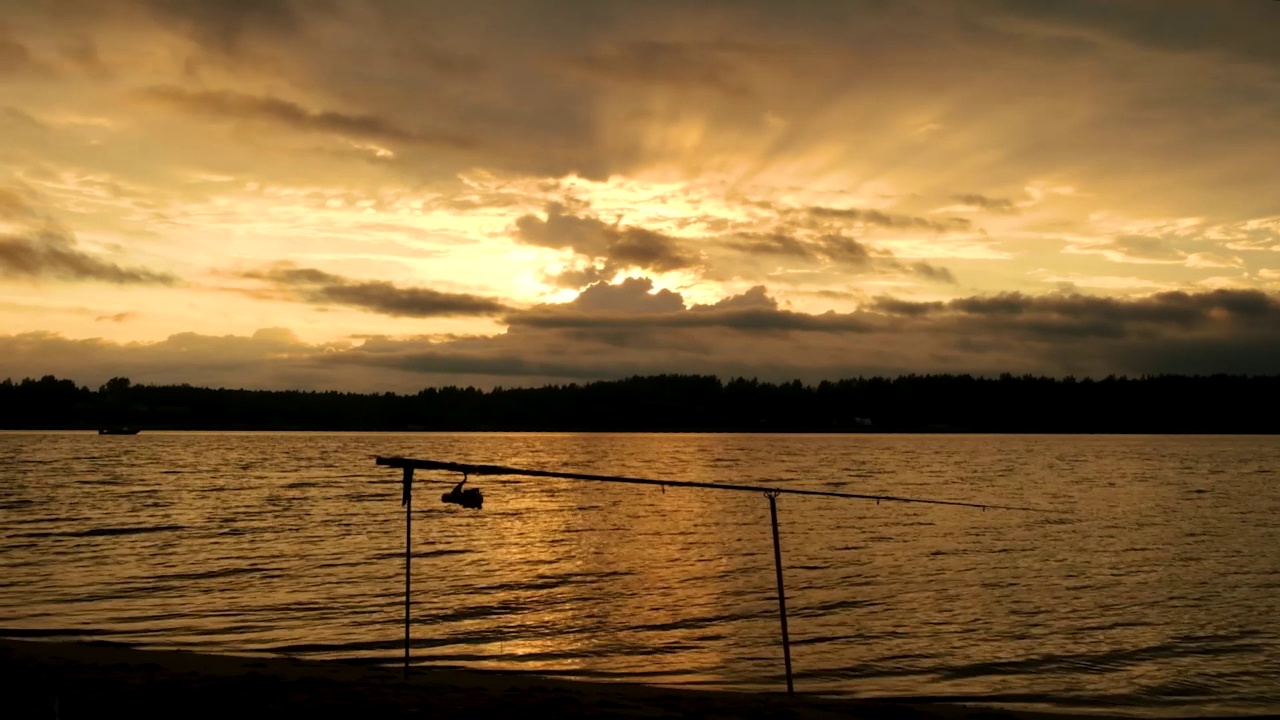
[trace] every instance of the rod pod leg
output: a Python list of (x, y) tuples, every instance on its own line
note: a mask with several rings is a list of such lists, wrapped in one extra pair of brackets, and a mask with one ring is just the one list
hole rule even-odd
[(414, 471), (413, 467), (403, 467), (403, 490), (402, 503), (406, 511), (405, 522), (406, 533), (405, 558), (404, 643), (404, 655), (403, 678), (407, 682), (409, 674), (410, 652), (410, 603), (411, 581), (411, 523), (412, 501), (412, 484)]
[(791, 657), (789, 640), (788, 623), (783, 577), (776, 503), (778, 492), (767, 492), (765, 496), (769, 499), (771, 518), (774, 554), (780, 619), (788, 695), (794, 695), (794, 690)]

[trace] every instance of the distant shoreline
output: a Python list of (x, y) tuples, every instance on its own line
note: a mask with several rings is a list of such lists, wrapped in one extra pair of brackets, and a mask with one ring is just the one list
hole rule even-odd
[(606, 432), (1040, 434), (1280, 434), (1280, 415), (1269, 410), (1280, 403), (1280, 376), (1164, 376), (1097, 380), (1004, 375), (994, 378), (951, 375), (854, 378), (809, 385), (691, 375), (663, 375), (535, 388), (426, 388), (414, 394), (257, 390), (132, 384), (127, 378), (115, 378), (96, 390), (56, 377), (0, 381), (0, 429), (72, 429), (135, 428), (143, 430), (421, 432)]
[[(1280, 435), (1280, 431), (1271, 430), (1255, 431), (1059, 431), (1031, 430), (1024, 431), (1002, 430), (865, 430), (861, 431), (786, 429), (755, 430), (747, 429), (620, 429), (598, 428), (533, 429), (523, 428), (501, 429), (470, 429), (327, 428), (265, 427), (162, 427), (141, 429), (136, 435), (164, 433), (287, 433), (421, 435), (442, 434), (584, 434), (617, 435), (795, 435), (849, 436), (868, 435), (985, 436), (1097, 436), (1102, 437), (1145, 436), (1268, 437)], [(88, 427), (0, 427), (0, 433), (72, 433), (99, 436), (97, 429)]]

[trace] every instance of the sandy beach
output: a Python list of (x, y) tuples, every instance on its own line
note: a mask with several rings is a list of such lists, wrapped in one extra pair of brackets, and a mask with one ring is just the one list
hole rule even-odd
[(501, 717), (605, 717), (628, 718), (679, 717), (720, 718), (968, 718), (977, 719), (1064, 718), (1072, 716), (1008, 711), (972, 706), (941, 704), (903, 704), (771, 694), (657, 688), (635, 684), (578, 682), (518, 673), (416, 667), (406, 683), (399, 669), (338, 662), (208, 655), (191, 652), (138, 650), (115, 644), (0, 640), (0, 675), (9, 682), (3, 715), (8, 718), (153, 717), (247, 718), (252, 717), (411, 717), (452, 718)]

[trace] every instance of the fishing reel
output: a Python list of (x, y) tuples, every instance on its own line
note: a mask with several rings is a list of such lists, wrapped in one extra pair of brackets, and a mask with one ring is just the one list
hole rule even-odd
[(473, 509), (481, 509), (483, 504), (483, 496), (481, 490), (477, 488), (463, 489), (463, 485), (468, 481), (464, 475), (464, 479), (459, 483), (450, 491), (441, 495), (441, 501), (446, 504), (456, 504), (462, 507)]

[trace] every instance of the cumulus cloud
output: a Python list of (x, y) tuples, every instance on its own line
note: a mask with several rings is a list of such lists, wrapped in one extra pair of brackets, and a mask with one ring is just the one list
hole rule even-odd
[(470, 294), (444, 292), (423, 288), (402, 288), (385, 281), (358, 281), (311, 268), (304, 268), (283, 264), (268, 269), (239, 273), (244, 278), (268, 282), (292, 299), (314, 304), (342, 305), (389, 316), (417, 318), (496, 315), (510, 309), (503, 301)]
[(652, 280), (648, 278), (627, 278), (615, 286), (604, 282), (597, 282), (581, 291), (575, 299), (562, 307), (570, 310), (587, 313), (669, 313), (684, 310), (683, 297), (665, 288), (654, 293)]
[(514, 328), (528, 327), (603, 331), (607, 333), (649, 331), (673, 328), (717, 328), (750, 332), (801, 331), (835, 332), (862, 331), (868, 324), (854, 316), (831, 313), (812, 315), (781, 310), (760, 286), (710, 305), (698, 305), (687, 309), (681, 295), (667, 290), (652, 293), (652, 281), (646, 278), (629, 278), (616, 285), (597, 283), (582, 291), (576, 300), (562, 305), (544, 305), (508, 315), (506, 320)]
[(740, 294), (727, 297), (712, 304), (700, 305), (695, 304), (689, 308), (694, 311), (735, 310), (777, 310), (778, 302), (767, 294), (767, 288), (762, 285), (757, 285)]

